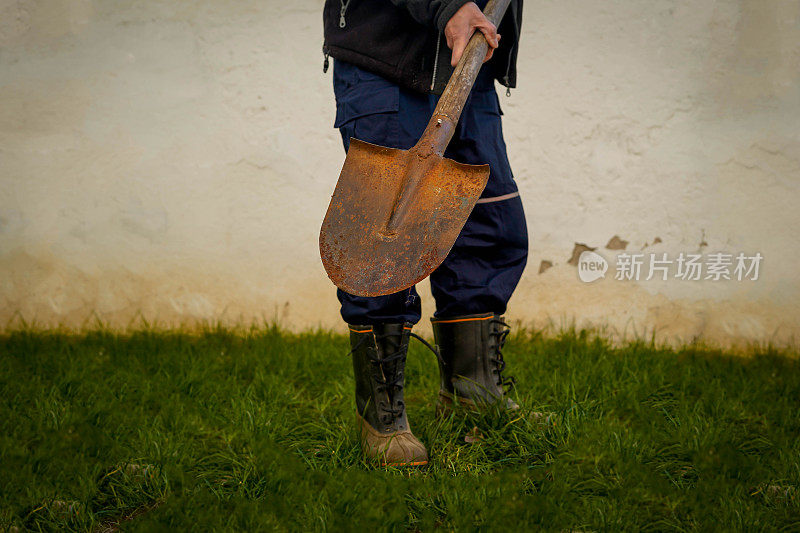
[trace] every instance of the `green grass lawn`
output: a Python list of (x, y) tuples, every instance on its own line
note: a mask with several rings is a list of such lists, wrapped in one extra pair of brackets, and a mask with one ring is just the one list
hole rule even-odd
[(320, 332), (295, 335), (269, 328), (247, 331), (210, 330), (203, 334), (145, 331), (123, 334), (100, 331), (77, 335), (19, 330), (0, 336), (0, 530), (187, 530), (519, 530), (524, 527), (558, 531), (683, 530), (721, 531), (800, 530), (800, 360), (792, 353), (760, 349), (746, 358), (692, 347), (677, 351), (637, 342), (617, 349), (587, 332), (567, 332), (551, 338), (531, 332), (510, 337), (505, 353), (511, 375), (517, 376), (516, 396), (525, 409), (555, 412), (555, 426), (543, 426), (530, 417), (489, 413), (476, 417), (461, 413), (440, 421), (433, 416), (438, 379), (434, 356), (413, 340), (409, 357), (406, 394), (411, 427), (429, 449), (432, 464), (425, 470), (381, 469), (361, 458), (354, 426), (353, 380), (346, 336)]

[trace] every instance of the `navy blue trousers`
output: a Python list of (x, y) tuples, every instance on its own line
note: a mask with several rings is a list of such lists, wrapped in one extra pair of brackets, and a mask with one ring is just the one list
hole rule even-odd
[[(506, 153), (501, 124), (501, 111), (493, 80), (486, 69), (482, 69), (466, 103), (455, 132), (445, 156), (455, 161), (468, 164), (490, 164), (490, 175), (487, 186), (446, 259), (430, 276), (431, 288), (435, 301), (437, 318), (492, 312), (503, 314), (527, 262), (528, 238), (523, 208)], [(346, 151), (351, 137), (391, 148), (410, 149), (421, 136), (435, 108), (439, 97), (406, 90), (383, 78), (346, 62), (334, 61), (333, 78), (337, 109), (334, 127), (339, 128)], [(347, 323), (366, 325), (391, 322), (417, 323), (421, 317), (420, 299), (414, 287), (391, 295), (375, 297), (360, 297), (338, 290), (342, 317)]]

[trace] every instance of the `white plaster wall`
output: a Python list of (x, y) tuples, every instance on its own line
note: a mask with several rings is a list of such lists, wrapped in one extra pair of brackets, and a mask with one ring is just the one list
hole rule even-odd
[[(79, 327), (96, 319), (121, 327), (145, 319), (165, 325), (217, 321), (235, 323), (277, 319), (290, 328), (339, 326), (338, 304), (318, 258), (317, 232), (344, 157), (338, 132), (332, 128), (334, 109), (330, 75), (321, 73), (321, 0), (271, 1), (0, 0), (0, 326), (25, 321)], [(517, 90), (502, 102), (509, 155), (524, 199), (532, 237), (529, 267), (510, 308), (509, 318), (538, 326), (570, 323), (603, 327), (615, 335), (651, 335), (670, 341), (705, 340), (727, 344), (770, 341), (785, 345), (800, 333), (799, 225), (800, 175), (800, 2), (792, 0), (664, 0), (630, 1), (527, 0)], [(629, 242), (626, 251), (762, 253), (760, 280), (747, 282), (617, 281), (580, 282), (569, 260), (576, 241), (596, 248), (609, 259), (616, 253), (602, 248), (614, 234)], [(543, 259), (555, 265), (539, 275)]]

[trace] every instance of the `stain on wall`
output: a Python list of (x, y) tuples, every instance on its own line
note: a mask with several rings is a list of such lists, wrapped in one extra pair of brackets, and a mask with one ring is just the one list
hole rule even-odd
[[(289, 328), (340, 327), (335, 295), (318, 258), (317, 233), (344, 156), (338, 132), (333, 129), (334, 108), (330, 74), (322, 74), (320, 1), (219, 3), (192, 1), (8, 0), (0, 4), (0, 327), (24, 321), (78, 328), (98, 320), (120, 328), (144, 319), (164, 325), (217, 321), (239, 323), (279, 320)], [(800, 3), (773, 0), (601, 2), (526, 2), (518, 89), (502, 100), (505, 140), (525, 205), (531, 236), (530, 265), (509, 308), (509, 319), (536, 327), (573, 324), (603, 328), (615, 337), (652, 336), (671, 342), (701, 340), (724, 344), (756, 342), (792, 343), (800, 331), (799, 228), (800, 218)], [(620, 253), (761, 253), (764, 258), (757, 281), (615, 280), (613, 269), (592, 284), (579, 281), (575, 242), (614, 261)], [(433, 302), (423, 282), (424, 312), (433, 313)]]

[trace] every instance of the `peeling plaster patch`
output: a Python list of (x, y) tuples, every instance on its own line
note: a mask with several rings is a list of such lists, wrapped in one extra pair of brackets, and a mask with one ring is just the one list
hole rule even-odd
[(590, 247), (585, 244), (576, 242), (571, 257), (567, 262), (569, 265), (577, 266), (581, 254), (585, 251), (594, 251), (598, 248), (594, 247)]
[(608, 241), (605, 247), (610, 250), (625, 250), (630, 241), (622, 240), (619, 236), (615, 235)]
[(643, 250), (648, 247), (652, 245), (655, 245), (662, 242), (662, 239), (659, 237), (655, 237), (652, 243), (652, 244), (645, 242), (641, 249)]
[(538, 273), (541, 274), (553, 266), (552, 262), (548, 260), (542, 260), (540, 264), (539, 270)]

